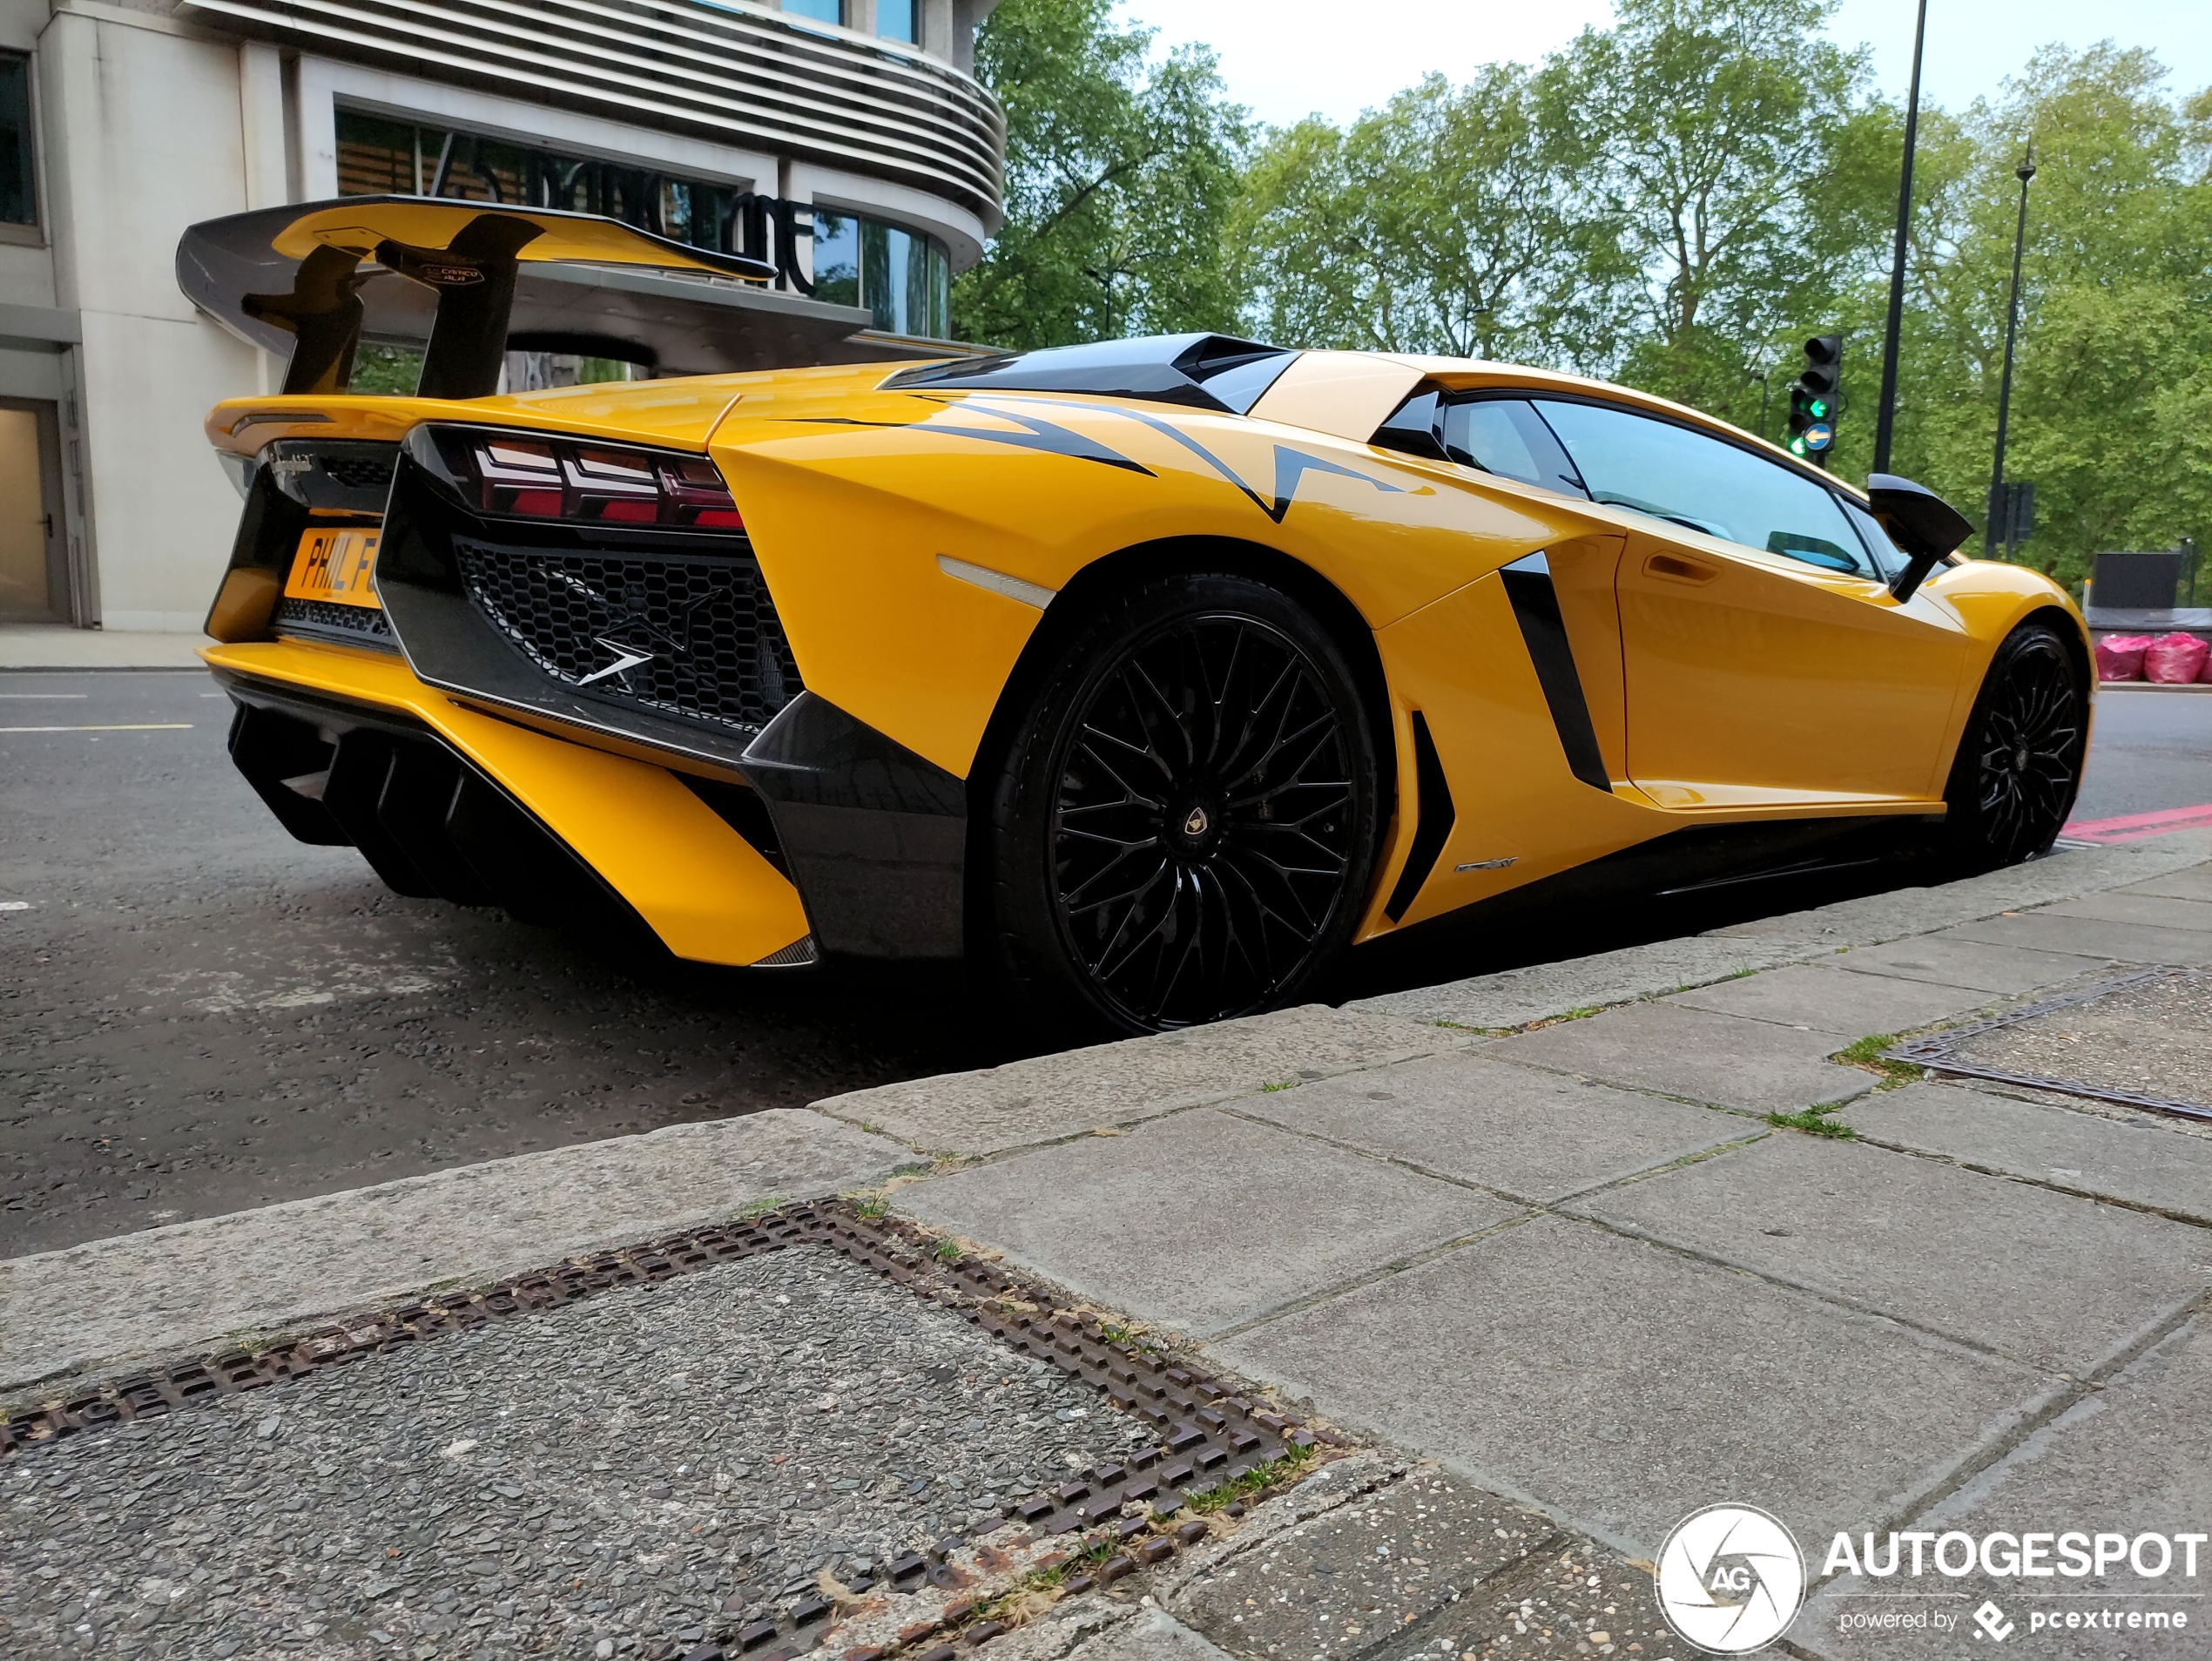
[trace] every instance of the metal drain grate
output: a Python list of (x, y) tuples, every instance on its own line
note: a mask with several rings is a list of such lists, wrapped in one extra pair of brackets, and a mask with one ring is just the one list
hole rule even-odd
[[(1243, 1476), (1295, 1448), (1343, 1444), (1203, 1372), (1112, 1335), (1091, 1312), (1073, 1308), (980, 1259), (939, 1259), (940, 1242), (902, 1221), (861, 1218), (846, 1201), (803, 1203), (523, 1273), (476, 1292), (445, 1295), (338, 1321), (260, 1348), (236, 1347), (98, 1387), (14, 1415), (0, 1426), (0, 1457), (31, 1443), (178, 1411), (206, 1398), (254, 1390), (412, 1343), (576, 1304), (620, 1286), (653, 1284), (745, 1258), (803, 1246), (828, 1247), (1103, 1392), (1116, 1407), (1150, 1421), (1158, 1440), (1019, 1502), (977, 1527), (978, 1536), (1018, 1523), (1035, 1536), (1081, 1534), (1116, 1549), (1093, 1573), (1103, 1583), (1205, 1536), (1204, 1523), (1186, 1523), (1170, 1543), (1150, 1521), (1181, 1511), (1187, 1496)], [(785, 1661), (814, 1646), (835, 1627), (834, 1604), (810, 1595), (776, 1614), (761, 1610), (733, 1620), (727, 1634), (687, 1652), (691, 1661)], [(968, 1543), (957, 1536), (892, 1557), (872, 1585), (890, 1591), (955, 1585), (946, 1556)], [(1123, 1506), (1142, 1506), (1146, 1516), (1123, 1517)], [(961, 1633), (969, 1646), (991, 1634)]]
[(1962, 1048), (1976, 1037), (2040, 1017), (2077, 1009), (2117, 993), (2175, 982), (2195, 982), (2212, 979), (2200, 971), (2185, 968), (2159, 967), (2123, 975), (2040, 1003), (1900, 1043), (1885, 1052), (1886, 1058), (1915, 1063), (1943, 1075), (1986, 1079), (2146, 1110), (2202, 1122), (2212, 1122), (2212, 1101), (2195, 1103), (2128, 1091), (2075, 1078), (1999, 1066), (1959, 1055)]

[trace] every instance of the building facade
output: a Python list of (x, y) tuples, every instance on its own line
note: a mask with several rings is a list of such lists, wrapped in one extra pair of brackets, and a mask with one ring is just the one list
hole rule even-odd
[[(198, 314), (177, 287), (173, 252), (187, 225), (230, 213), (351, 194), (421, 194), (605, 213), (678, 240), (769, 259), (792, 302), (894, 335), (944, 336), (950, 277), (974, 262), (999, 225), (1002, 121), (972, 76), (974, 32), (994, 0), (0, 0), (0, 621), (196, 632), (227, 556), (239, 508), (199, 430), (206, 409), (220, 398), (274, 392), (284, 368)], [(372, 356), (361, 389), (404, 390), (404, 354), (379, 367)], [(547, 368), (510, 358), (510, 385), (536, 382)]]

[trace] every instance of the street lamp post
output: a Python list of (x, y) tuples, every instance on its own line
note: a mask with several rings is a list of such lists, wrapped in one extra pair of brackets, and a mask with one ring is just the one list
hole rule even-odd
[(2004, 470), (2010, 395), (2013, 376), (2029, 184), (2036, 172), (2032, 158), (2032, 145), (2027, 145), (2015, 172), (2020, 183), (2020, 199), (2002, 368), (1988, 516), (1985, 534), (1985, 557), (1994, 557), (1999, 539), (2000, 519), (2004, 521), (2003, 537), (2007, 557), (2011, 552), (2012, 533), (2006, 495)]
[(1875, 431), (1873, 472), (1887, 472), (1890, 468), (1912, 186), (1927, 0), (1919, 0), (1908, 106), (1880, 390)]

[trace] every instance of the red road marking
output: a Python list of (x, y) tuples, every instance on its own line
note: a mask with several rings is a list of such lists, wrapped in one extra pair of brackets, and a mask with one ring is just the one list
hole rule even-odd
[(2190, 828), (2212, 827), (2212, 802), (2094, 821), (2078, 821), (2067, 824), (2061, 834), (2072, 839), (2108, 845), (2133, 842)]

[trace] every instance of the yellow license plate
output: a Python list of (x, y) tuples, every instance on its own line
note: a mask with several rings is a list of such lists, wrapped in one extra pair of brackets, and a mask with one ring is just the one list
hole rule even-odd
[(287, 598), (319, 600), (374, 609), (381, 604), (373, 584), (373, 569), (381, 532), (367, 529), (311, 530), (302, 535), (284, 591)]

